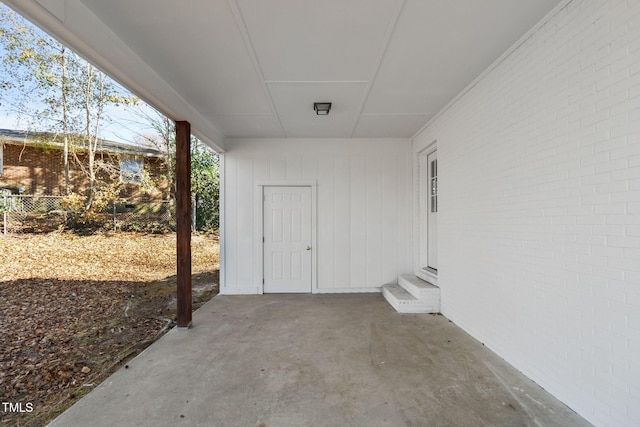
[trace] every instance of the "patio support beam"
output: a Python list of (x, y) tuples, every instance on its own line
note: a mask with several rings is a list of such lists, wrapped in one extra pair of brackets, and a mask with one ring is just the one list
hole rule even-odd
[(191, 188), (190, 123), (186, 121), (175, 121), (176, 139), (176, 217), (177, 239), (177, 328), (190, 328), (192, 320), (192, 301), (191, 236)]

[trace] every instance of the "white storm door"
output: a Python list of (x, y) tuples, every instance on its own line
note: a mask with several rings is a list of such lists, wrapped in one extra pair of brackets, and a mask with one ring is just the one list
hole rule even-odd
[(427, 190), (427, 251), (427, 267), (437, 271), (438, 266), (437, 239), (437, 223), (438, 201), (438, 171), (437, 152), (435, 151), (427, 156), (427, 175), (428, 179)]
[(263, 293), (310, 293), (312, 289), (312, 271), (311, 266), (312, 242), (311, 187), (293, 187), (265, 186), (263, 192), (263, 215), (264, 245), (263, 250), (264, 286)]

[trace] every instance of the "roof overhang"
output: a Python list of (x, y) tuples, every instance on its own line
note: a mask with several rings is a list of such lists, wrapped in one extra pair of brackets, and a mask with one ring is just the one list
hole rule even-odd
[[(193, 134), (220, 153), (224, 151), (226, 138), (242, 137), (381, 138), (411, 138), (442, 109), (529, 32), (534, 25), (566, 5), (571, 0), (326, 0), (320, 3), (307, 0), (196, 0), (178, 3), (167, 0), (5, 0), (8, 5), (64, 43), (171, 119), (190, 122)], [(317, 117), (313, 109), (313, 102), (332, 102), (331, 114)]]
[(205, 119), (180, 95), (104, 24), (80, 1), (53, 0), (49, 1), (18, 0), (4, 2), (10, 7), (36, 24), (59, 41), (72, 49), (163, 114), (174, 120), (188, 120), (192, 125), (192, 133), (216, 151), (224, 153), (224, 136), (209, 121)]

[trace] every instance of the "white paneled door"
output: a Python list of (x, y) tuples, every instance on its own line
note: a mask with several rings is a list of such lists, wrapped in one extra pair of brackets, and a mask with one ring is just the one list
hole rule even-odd
[(428, 167), (428, 189), (427, 212), (428, 235), (427, 236), (428, 245), (427, 250), (427, 268), (437, 271), (438, 266), (437, 233), (438, 191), (438, 187), (437, 152), (435, 151), (428, 155), (427, 159)]
[(312, 254), (311, 187), (302, 187), (265, 186), (263, 191), (263, 214), (264, 246), (263, 250), (264, 258), (264, 293), (310, 293), (312, 285)]

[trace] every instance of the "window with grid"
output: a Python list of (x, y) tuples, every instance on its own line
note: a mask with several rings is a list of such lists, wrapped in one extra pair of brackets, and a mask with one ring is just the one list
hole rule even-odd
[(435, 159), (431, 162), (430, 185), (430, 191), (431, 207), (430, 205), (431, 212), (436, 213), (438, 209), (437, 194), (438, 190), (437, 185), (437, 159)]

